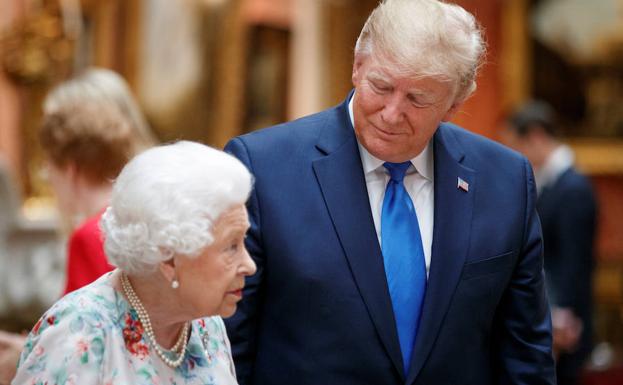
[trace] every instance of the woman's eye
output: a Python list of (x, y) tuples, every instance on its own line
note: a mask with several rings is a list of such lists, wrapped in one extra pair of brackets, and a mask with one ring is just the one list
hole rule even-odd
[(234, 243), (230, 245), (226, 248), (227, 253), (228, 252), (235, 252), (237, 251), (239, 247), (239, 243)]

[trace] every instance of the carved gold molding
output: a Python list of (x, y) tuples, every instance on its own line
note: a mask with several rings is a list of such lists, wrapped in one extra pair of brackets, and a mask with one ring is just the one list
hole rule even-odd
[(583, 172), (593, 175), (607, 175), (618, 174), (623, 175), (623, 139), (596, 139), (572, 139), (568, 141), (575, 153), (576, 159), (576, 163)]
[(0, 34), (0, 45), (2, 52), (0, 56), (0, 66), (10, 78), (19, 84), (30, 85), (49, 84), (66, 74), (70, 68), (73, 51), (74, 37), (68, 35), (63, 25), (63, 17), (58, 6), (53, 4), (45, 6), (34, 7), (29, 13), (20, 19), (15, 21), (11, 27)]

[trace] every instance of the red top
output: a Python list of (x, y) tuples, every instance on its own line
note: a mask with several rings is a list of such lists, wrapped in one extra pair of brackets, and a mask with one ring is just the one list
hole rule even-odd
[(67, 279), (64, 295), (91, 283), (105, 273), (114, 269), (114, 266), (109, 265), (103, 249), (103, 237), (99, 225), (99, 221), (103, 211), (88, 219), (72, 233), (69, 242), (69, 246), (67, 266)]

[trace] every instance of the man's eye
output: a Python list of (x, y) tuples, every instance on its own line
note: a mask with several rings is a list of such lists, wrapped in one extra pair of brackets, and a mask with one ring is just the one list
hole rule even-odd
[(414, 96), (410, 96), (409, 99), (412, 105), (416, 107), (417, 108), (425, 108), (431, 105), (431, 103), (425, 101), (420, 99), (420, 98)]
[(414, 106), (417, 108), (424, 108), (428, 107), (428, 104), (423, 103), (421, 102), (413, 101), (412, 104)]
[(380, 92), (387, 92), (392, 88), (389, 86), (384, 84), (380, 84), (372, 82), (370, 82), (370, 83), (375, 91)]

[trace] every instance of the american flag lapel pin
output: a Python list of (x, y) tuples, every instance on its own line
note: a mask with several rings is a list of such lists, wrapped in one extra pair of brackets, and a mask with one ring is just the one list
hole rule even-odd
[(458, 177), (457, 184), (457, 188), (467, 192), (469, 191), (469, 183), (462, 179), (463, 178)]

